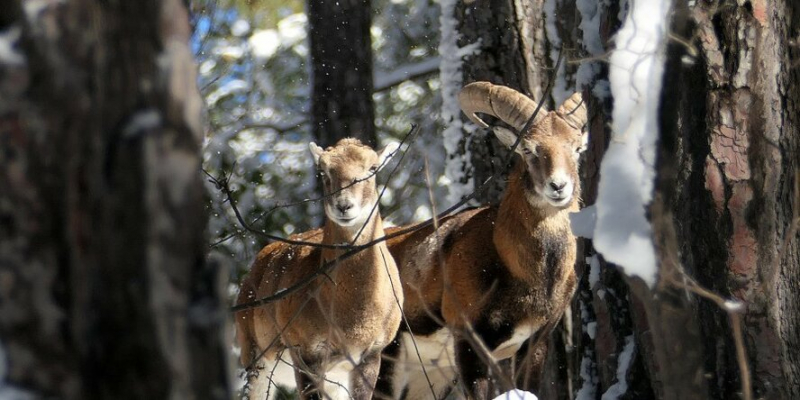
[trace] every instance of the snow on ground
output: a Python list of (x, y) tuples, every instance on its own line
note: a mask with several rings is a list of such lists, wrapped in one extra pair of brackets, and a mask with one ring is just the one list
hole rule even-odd
[(454, 203), (473, 192), (474, 186), (474, 181), (472, 177), (462, 183), (470, 169), (470, 151), (459, 152), (465, 138), (465, 127), (460, 117), (461, 111), (458, 101), (457, 96), (462, 87), (462, 75), (461, 68), (464, 58), (478, 53), (480, 46), (479, 41), (463, 47), (458, 46), (459, 33), (457, 29), (458, 21), (454, 16), (457, 0), (440, 0), (441, 14), (440, 18), (441, 34), (439, 53), (441, 57), (440, 71), (441, 81), (442, 104), (441, 117), (445, 124), (445, 128), (442, 134), (447, 157), (445, 172), (448, 188), (447, 202)]
[(514, 389), (514, 390), (507, 392), (496, 397), (494, 400), (538, 400), (538, 397), (532, 393), (524, 391), (518, 389)]
[(640, 277), (650, 286), (655, 284), (657, 272), (656, 260), (652, 238), (652, 228), (645, 215), (646, 209), (652, 199), (656, 145), (658, 134), (658, 111), (664, 63), (664, 50), (667, 39), (667, 17), (670, 7), (670, 0), (639, 0), (632, 6), (615, 40), (616, 48), (609, 58), (611, 91), (614, 98), (611, 142), (602, 161), (597, 203), (597, 223), (594, 233), (594, 246), (607, 260), (619, 265), (626, 274)]

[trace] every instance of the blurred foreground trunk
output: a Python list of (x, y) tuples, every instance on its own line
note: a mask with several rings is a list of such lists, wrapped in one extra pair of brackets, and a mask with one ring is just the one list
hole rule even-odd
[(189, 46), (190, 29), (184, 2), (177, 0), (114, 1), (110, 2), (0, 0), (0, 167), (0, 350), (5, 376), (0, 376), (0, 398), (14, 390), (24, 390), (36, 398), (90, 399), (103, 398), (227, 399), (231, 397), (229, 350), (222, 270), (205, 261), (205, 220), (199, 156), (203, 133), (202, 102), (196, 87), (195, 70)]

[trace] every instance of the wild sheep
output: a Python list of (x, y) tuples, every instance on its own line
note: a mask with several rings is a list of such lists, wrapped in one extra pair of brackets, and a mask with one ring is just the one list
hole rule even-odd
[[(395, 336), (400, 320), (403, 297), (396, 264), (383, 241), (338, 262), (331, 273), (280, 300), (257, 308), (236, 313), (237, 339), (241, 349), (241, 363), (247, 367), (261, 351), (265, 360), (274, 360), (281, 349), (288, 349), (296, 370), (295, 377), (302, 398), (322, 399), (324, 392), (323, 380), (327, 371), (337, 366), (353, 367), (349, 373), (350, 397), (357, 399), (371, 399), (379, 368), (381, 351)], [(297, 235), (292, 239), (330, 244), (364, 244), (384, 235), (382, 220), (376, 208), (377, 196), (375, 173), (397, 149), (397, 144), (390, 145), (377, 153), (355, 139), (344, 139), (324, 150), (312, 142), (310, 148), (323, 183), (325, 196), (324, 205), (326, 220), (321, 232), (317, 230)], [(347, 249), (332, 249), (275, 242), (267, 246), (259, 253), (241, 287), (236, 304), (243, 304), (278, 292), (310, 276), (326, 262), (335, 261)], [(260, 375), (250, 392), (262, 397), (267, 388), (262, 370)], [(263, 359), (255, 363), (263, 368)]]
[[(567, 215), (578, 208), (580, 190), (578, 160), (588, 141), (582, 129), (586, 121), (586, 109), (578, 92), (554, 112), (540, 111), (531, 128), (524, 133), (516, 150), (520, 157), (510, 175), (505, 193), (499, 205), (469, 210), (441, 220), (438, 229), (431, 227), (391, 239), (387, 245), (397, 261), (405, 296), (404, 312), (431, 377), (439, 378), (434, 389), (437, 396), (445, 396), (457, 372), (468, 398), (483, 399), (490, 395), (489, 369), (464, 332), (471, 327), (495, 360), (509, 359), (530, 338), (548, 334), (569, 305), (576, 285), (575, 270), (576, 244)], [(488, 127), (475, 113), (494, 115), (520, 132), (538, 104), (513, 89), (485, 82), (468, 84), (460, 93), (459, 99), (463, 112), (479, 126)], [(419, 362), (402, 324), (397, 340), (385, 350), (376, 396), (414, 399), (431, 398), (430, 388), (419, 370)], [(494, 128), (495, 136), (510, 148), (518, 137), (508, 129)]]

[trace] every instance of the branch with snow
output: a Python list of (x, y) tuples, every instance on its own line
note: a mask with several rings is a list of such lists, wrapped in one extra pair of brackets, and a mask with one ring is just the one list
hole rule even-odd
[(433, 57), (419, 62), (406, 64), (402, 65), (391, 71), (376, 71), (374, 75), (374, 92), (382, 91), (397, 85), (405, 81), (437, 72), (442, 60), (438, 57)]

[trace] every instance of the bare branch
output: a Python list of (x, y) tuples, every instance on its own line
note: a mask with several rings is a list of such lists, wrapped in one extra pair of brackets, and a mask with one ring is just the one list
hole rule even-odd
[(441, 61), (439, 57), (433, 57), (420, 62), (402, 65), (391, 71), (376, 71), (374, 78), (374, 92), (380, 92), (389, 89), (406, 81), (439, 72), (439, 66)]

